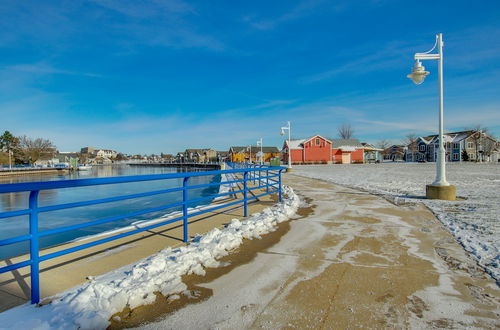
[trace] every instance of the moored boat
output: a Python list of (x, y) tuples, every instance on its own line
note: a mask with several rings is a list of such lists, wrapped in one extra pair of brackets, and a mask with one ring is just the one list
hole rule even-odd
[(78, 165), (77, 169), (80, 171), (88, 171), (92, 169), (92, 166), (90, 165), (85, 165), (81, 164), (83, 165)]

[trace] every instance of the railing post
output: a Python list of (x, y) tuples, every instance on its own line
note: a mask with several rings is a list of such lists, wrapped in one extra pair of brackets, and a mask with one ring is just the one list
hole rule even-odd
[(269, 170), (266, 170), (266, 191), (268, 194), (269, 190)]
[(244, 217), (246, 217), (248, 216), (247, 209), (247, 188), (248, 172), (246, 171), (245, 170), (244, 175), (243, 190), (244, 208)]
[(29, 199), (29, 207), (30, 211), (29, 218), (29, 230), (31, 238), (30, 239), (30, 250), (31, 268), (30, 272), (31, 286), (31, 303), (35, 304), (39, 303), (40, 299), (40, 292), (39, 269), (39, 248), (38, 225), (38, 199), (39, 191), (35, 190), (30, 192)]
[(183, 182), (183, 240), (184, 242), (188, 242), (188, 203), (187, 205), (188, 199), (188, 189), (187, 189), (189, 177), (184, 177)]
[(282, 170), (279, 170), (278, 182), (279, 186), (279, 202), (282, 202), (282, 183), (281, 176)]

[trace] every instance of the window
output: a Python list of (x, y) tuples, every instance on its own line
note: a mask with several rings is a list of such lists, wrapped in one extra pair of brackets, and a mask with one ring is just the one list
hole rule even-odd
[(454, 153), (453, 156), (453, 160), (459, 160), (459, 154), (458, 153)]
[(455, 149), (459, 149), (460, 148), (459, 143), (453, 143), (453, 148)]
[(316, 138), (316, 145), (320, 145), (320, 139), (318, 138)]
[(419, 145), (419, 151), (423, 152), (424, 151), (426, 150), (426, 146), (424, 144), (420, 144), (422, 145)]
[(470, 149), (474, 148), (473, 147), (473, 142), (468, 142), (467, 144), (467, 148)]

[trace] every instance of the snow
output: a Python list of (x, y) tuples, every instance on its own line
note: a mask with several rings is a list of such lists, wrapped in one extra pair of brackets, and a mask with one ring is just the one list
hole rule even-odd
[(205, 274), (204, 267), (215, 267), (219, 265), (218, 259), (226, 255), (239, 246), (246, 239), (260, 238), (260, 236), (275, 230), (278, 223), (285, 221), (295, 214), (299, 206), (299, 198), (290, 187), (283, 186), (284, 197), (283, 202), (267, 208), (243, 221), (234, 218), (224, 229), (215, 228), (203, 235), (197, 235), (189, 245), (173, 249), (167, 248), (133, 265), (126, 266), (106, 274), (93, 278), (88, 282), (55, 296), (50, 304), (40, 307), (27, 304), (11, 309), (0, 314), (0, 329), (105, 329), (109, 324), (109, 320), (112, 315), (123, 310), (127, 306), (133, 309), (138, 306), (152, 303), (156, 298), (153, 292), (159, 292), (167, 296), (181, 293), (187, 288), (180, 278), (185, 274)]
[(428, 200), (424, 198), (426, 184), (430, 184), (435, 180), (436, 167), (435, 163), (383, 163), (379, 164), (314, 165), (306, 166), (294, 166), (294, 174), (311, 178), (320, 179), (382, 195), (395, 203), (415, 202), (424, 204), (432, 210), (458, 241), (495, 280), (500, 284), (500, 272), (499, 268), (500, 260), (500, 225), (499, 221), (500, 207), (500, 164), (490, 163), (447, 163), (447, 181), (457, 187), (457, 196), (465, 198), (465, 200), (453, 201)]

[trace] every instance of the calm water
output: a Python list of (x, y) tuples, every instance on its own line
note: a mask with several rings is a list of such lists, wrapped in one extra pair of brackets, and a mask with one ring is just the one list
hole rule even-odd
[[(106, 217), (120, 215), (177, 202), (182, 200), (182, 192), (174, 192), (165, 194), (116, 202), (43, 213), (39, 214), (39, 231), (92, 221)], [(167, 180), (71, 188), (41, 191), (39, 195), (39, 205), (43, 206), (82, 201), (177, 187), (182, 184), (182, 179), (172, 179)], [(91, 171), (84, 171), (63, 175), (46, 175), (4, 178), (0, 178), (0, 184), (9, 183), (35, 181), (47, 181), (101, 177), (174, 173), (194, 169), (181, 169), (161, 167), (149, 167), (121, 165), (93, 167)], [(126, 226), (141, 220), (150, 220), (181, 209), (177, 207), (157, 212), (124, 219), (73, 231), (49, 236), (42, 238), (40, 244), (42, 248), (66, 242), (77, 238), (96, 234)], [(29, 233), (29, 225), (28, 216), (21, 216), (12, 218), (0, 219), (0, 239), (22, 235)], [(8, 194), (0, 194), (0, 212), (24, 209), (28, 208), (28, 193), (12, 193)], [(0, 247), (0, 260), (5, 258), (29, 252), (29, 242), (23, 242), (7, 246)], [(189, 199), (212, 195), (218, 191), (218, 186), (201, 189), (194, 189), (189, 191)], [(203, 176), (190, 178), (189, 184), (194, 185), (220, 181), (220, 176)], [(197, 204), (188, 205), (192, 207), (202, 204), (209, 204), (211, 199)]]

